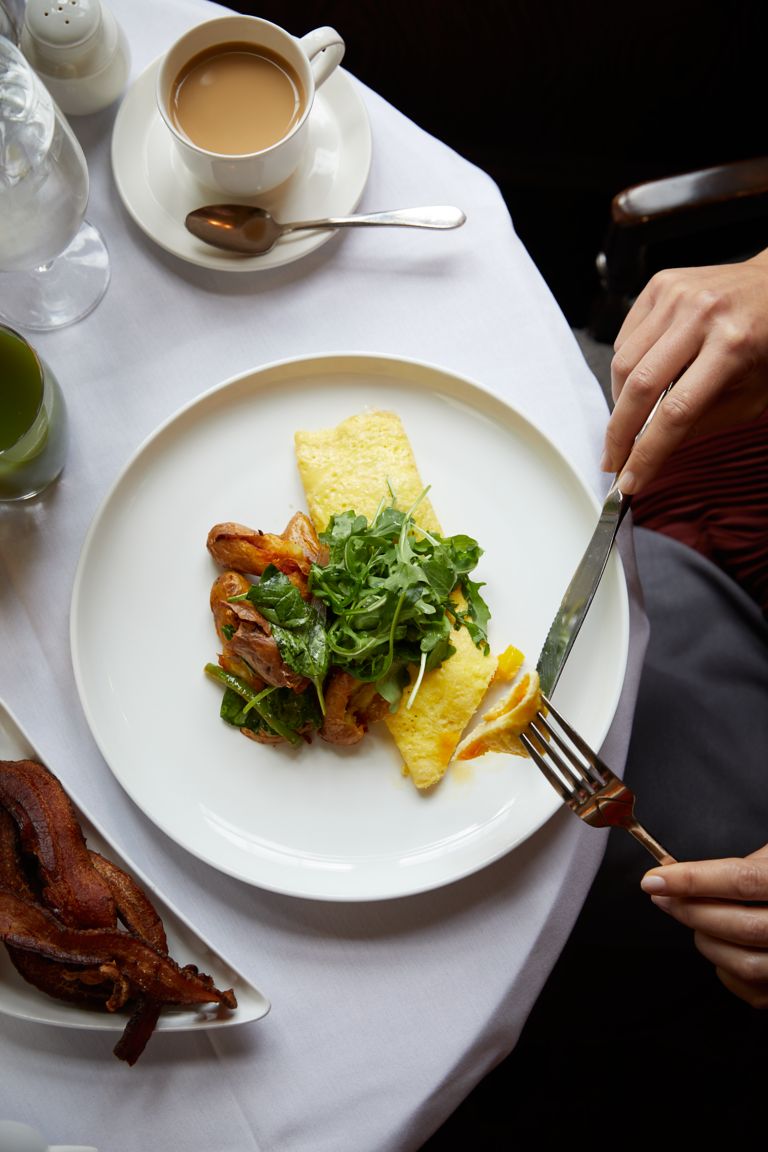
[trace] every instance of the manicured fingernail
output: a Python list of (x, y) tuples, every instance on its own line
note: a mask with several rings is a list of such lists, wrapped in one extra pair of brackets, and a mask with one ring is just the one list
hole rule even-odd
[(670, 905), (672, 904), (672, 900), (670, 897), (658, 895), (654, 895), (651, 899), (654, 904), (661, 910), (665, 911), (669, 911)]
[(635, 475), (630, 471), (626, 471), (621, 474), (618, 484), (618, 487), (622, 493), (629, 495), (634, 492), (636, 481)]
[(641, 887), (643, 891), (649, 894), (658, 894), (666, 891), (666, 882), (664, 878), (658, 875), (645, 875), (641, 881)]

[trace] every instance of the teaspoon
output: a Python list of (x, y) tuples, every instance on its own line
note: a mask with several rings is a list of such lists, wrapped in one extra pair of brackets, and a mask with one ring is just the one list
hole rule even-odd
[(280, 223), (265, 209), (241, 204), (215, 204), (201, 207), (189, 213), (185, 221), (187, 229), (198, 238), (212, 246), (245, 255), (260, 255), (268, 252), (282, 235), (299, 230), (334, 230), (341, 227), (396, 226), (435, 229), (449, 229), (461, 226), (467, 218), (460, 209), (449, 206), (434, 206), (411, 208), (344, 217), (332, 217), (314, 220)]

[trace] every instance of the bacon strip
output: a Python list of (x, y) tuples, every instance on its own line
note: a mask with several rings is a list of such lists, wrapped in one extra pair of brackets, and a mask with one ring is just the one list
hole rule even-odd
[(162, 1009), (162, 1003), (141, 997), (123, 1032), (122, 1036), (113, 1050), (114, 1055), (132, 1066), (144, 1050), (154, 1030)]
[(116, 909), (109, 887), (94, 868), (73, 806), (57, 778), (40, 764), (30, 760), (0, 761), (0, 802), (13, 818), (19, 831), (22, 852), (36, 856), (44, 901), (64, 924), (86, 924), (90, 927), (113, 927), (116, 921)]
[(36, 900), (36, 895), (26, 874), (21, 854), (17, 827), (15, 822), (5, 808), (0, 807), (0, 887), (6, 887), (11, 889), (29, 900)]
[(116, 906), (118, 917), (127, 929), (160, 952), (167, 953), (168, 948), (166, 935), (162, 919), (142, 889), (125, 871), (97, 852), (90, 850), (90, 857), (95, 869), (108, 885)]
[(230, 1008), (237, 1006), (232, 990), (218, 991), (210, 977), (196, 972), (191, 966), (181, 968), (175, 961), (128, 933), (115, 930), (89, 929), (74, 929), (61, 924), (45, 909), (25, 901), (6, 889), (0, 891), (0, 938), (15, 947), (74, 965), (98, 966), (113, 984), (120, 1006), (127, 1002), (133, 989), (163, 1004), (190, 1005), (215, 1002)]
[[(181, 968), (168, 954), (166, 934), (161, 917), (139, 885), (116, 864), (86, 846), (74, 807), (57, 778), (42, 765), (32, 761), (0, 761), (0, 935), (18, 972), (34, 986), (56, 998), (110, 1011), (133, 1009), (114, 1052), (117, 1057), (133, 1065), (149, 1040), (164, 1004), (219, 1003), (228, 1008), (237, 1007), (234, 992), (216, 990), (212, 980), (191, 965)], [(118, 917), (127, 931), (118, 929)]]

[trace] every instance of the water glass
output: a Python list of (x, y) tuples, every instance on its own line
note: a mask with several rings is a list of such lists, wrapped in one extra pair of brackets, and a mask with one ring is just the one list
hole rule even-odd
[(0, 323), (0, 502), (20, 501), (39, 494), (60, 474), (64, 465), (67, 445), (67, 426), (66, 411), (60, 387), (48, 365), (18, 332)]
[(11, 326), (41, 330), (56, 328), (83, 318), (99, 303), (109, 283), (109, 260), (105, 244), (97, 229), (84, 219), (89, 193), (89, 177), (85, 156), (69, 124), (19, 49), (0, 35), (0, 317)]

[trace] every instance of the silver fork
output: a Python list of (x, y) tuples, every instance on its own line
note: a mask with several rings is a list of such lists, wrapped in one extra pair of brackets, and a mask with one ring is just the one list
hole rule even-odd
[(590, 825), (598, 827), (622, 827), (632, 834), (660, 864), (674, 863), (675, 859), (647, 832), (634, 815), (635, 796), (556, 710), (548, 699), (541, 695), (547, 712), (539, 710), (535, 718), (520, 735), (521, 742), (545, 777), (571, 810)]

